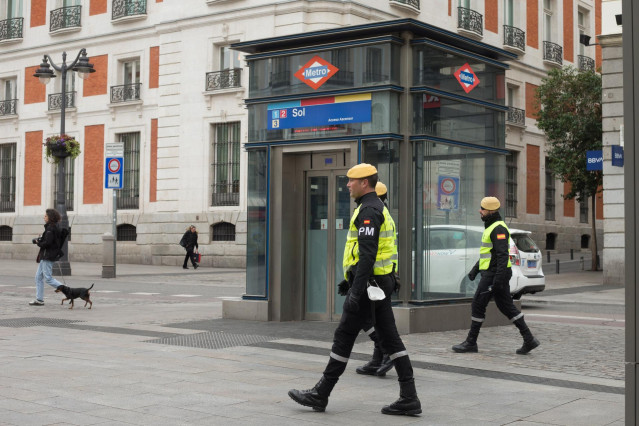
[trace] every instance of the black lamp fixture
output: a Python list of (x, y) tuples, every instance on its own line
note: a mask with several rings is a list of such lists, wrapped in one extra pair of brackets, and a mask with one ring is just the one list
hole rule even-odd
[(616, 14), (615, 17), (617, 25), (620, 26), (622, 25), (622, 14)]
[(38, 78), (41, 83), (45, 85), (49, 83), (50, 79), (56, 77), (56, 74), (51, 69), (46, 56), (45, 56), (40, 66), (36, 71), (36, 72), (33, 76)]
[(84, 80), (84, 79), (88, 78), (89, 74), (96, 72), (94, 68), (93, 64), (89, 63), (89, 60), (87, 56), (86, 51), (83, 51), (78, 59), (78, 63), (71, 70), (78, 72), (79, 77)]
[(579, 42), (585, 46), (596, 46), (600, 44), (590, 44), (590, 41), (591, 37), (587, 35), (583, 34), (580, 34), (579, 37)]

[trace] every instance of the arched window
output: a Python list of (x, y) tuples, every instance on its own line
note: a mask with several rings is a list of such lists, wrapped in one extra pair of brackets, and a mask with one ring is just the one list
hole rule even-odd
[(583, 249), (587, 249), (589, 248), (590, 240), (590, 235), (586, 234), (582, 234), (581, 237), (581, 248)]
[(0, 227), (0, 241), (12, 241), (12, 228), (8, 226), (4, 225)]
[(136, 227), (132, 225), (128, 224), (124, 224), (117, 226), (117, 241), (136, 241), (137, 236)]
[(555, 250), (556, 248), (556, 240), (557, 234), (555, 233), (547, 233), (546, 236), (546, 250)]
[(227, 222), (221, 222), (211, 226), (211, 241), (235, 241), (235, 225)]

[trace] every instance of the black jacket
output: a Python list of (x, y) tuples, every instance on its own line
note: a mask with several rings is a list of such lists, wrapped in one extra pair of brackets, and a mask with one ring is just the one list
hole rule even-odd
[(197, 240), (198, 240), (198, 236), (197, 232), (192, 232), (188, 229), (183, 236), (181, 241), (181, 245), (183, 241), (184, 242), (183, 246), (187, 251), (191, 251), (195, 248), (199, 248)]
[[(480, 271), (482, 274), (493, 275), (496, 283), (508, 282), (510, 276), (508, 264), (509, 256), (509, 232), (503, 225), (497, 225), (491, 233), (490, 237), (493, 247), (491, 250), (491, 258), (488, 270), (484, 271)], [(494, 223), (503, 220), (498, 212), (486, 217), (484, 223), (486, 229)], [(477, 270), (479, 265), (476, 264)]]
[(60, 253), (60, 245), (59, 241), (60, 237), (60, 229), (58, 224), (44, 224), (45, 230), (41, 237), (38, 239), (36, 244), (40, 247), (40, 257), (42, 260), (53, 261), (57, 261)]

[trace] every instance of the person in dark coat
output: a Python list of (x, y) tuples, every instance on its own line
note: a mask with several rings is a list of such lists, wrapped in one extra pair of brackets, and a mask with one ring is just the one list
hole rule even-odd
[(188, 269), (187, 263), (188, 263), (189, 258), (195, 270), (199, 265), (195, 262), (194, 255), (194, 250), (199, 248), (198, 243), (198, 235), (195, 226), (191, 225), (187, 230), (180, 241), (180, 245), (185, 248), (186, 252), (183, 265), (183, 269)]
[(35, 277), (36, 289), (36, 299), (30, 302), (29, 305), (34, 306), (44, 306), (44, 301), (43, 297), (44, 289), (44, 284), (43, 280), (52, 287), (57, 289), (62, 284), (52, 277), (52, 273), (53, 263), (61, 257), (60, 244), (60, 230), (58, 224), (61, 218), (60, 214), (54, 209), (47, 209), (44, 218), (44, 231), (41, 236), (32, 240), (33, 244), (36, 244), (40, 248), (37, 260), (39, 264)]

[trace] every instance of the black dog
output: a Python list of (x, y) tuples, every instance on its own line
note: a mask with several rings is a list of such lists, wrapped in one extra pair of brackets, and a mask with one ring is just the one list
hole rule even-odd
[(90, 305), (88, 309), (91, 309), (92, 305), (92, 301), (90, 299), (90, 289), (94, 286), (93, 282), (90, 288), (71, 288), (64, 285), (58, 286), (55, 291), (57, 293), (61, 292), (67, 297), (61, 301), (62, 305), (66, 300), (70, 300), (70, 305), (71, 305), (69, 309), (73, 309), (74, 305), (74, 299), (79, 298), (85, 301), (85, 308), (88, 302)]

